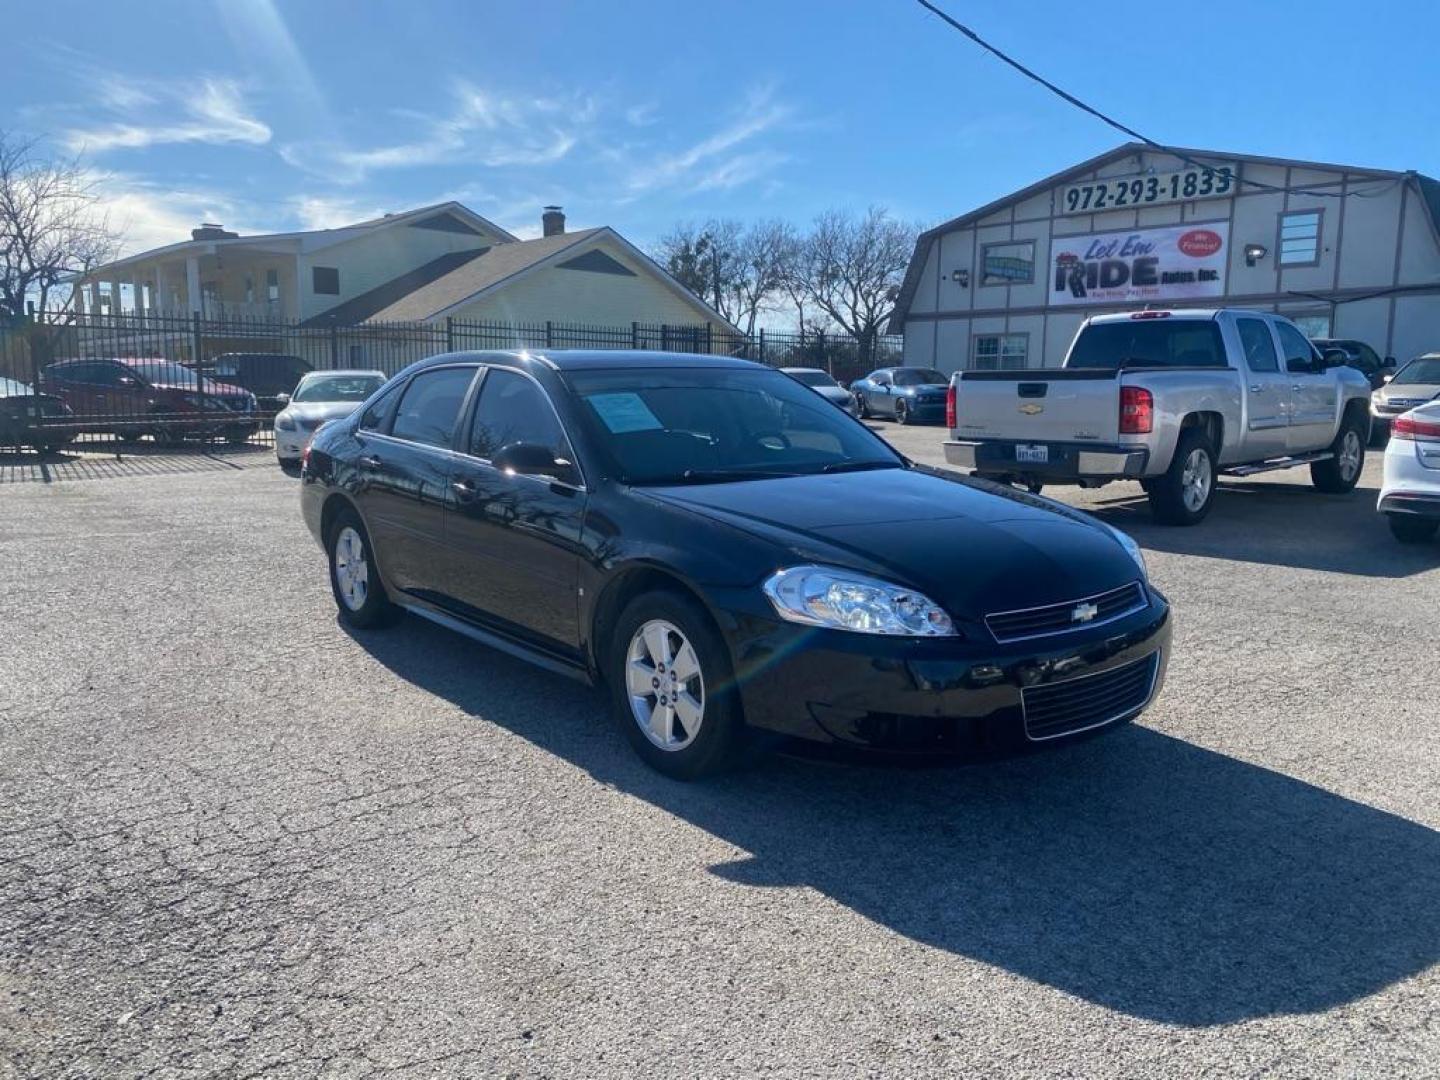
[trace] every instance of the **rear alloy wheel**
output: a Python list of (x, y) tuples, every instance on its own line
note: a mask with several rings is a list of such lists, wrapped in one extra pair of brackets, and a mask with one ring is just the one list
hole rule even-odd
[(857, 417), (862, 420), (869, 419), (871, 415), (864, 395), (860, 393), (855, 394)]
[(1313, 487), (1322, 492), (1342, 494), (1353, 490), (1363, 472), (1366, 439), (1363, 425), (1352, 412), (1346, 417), (1336, 438), (1330, 448), (1333, 457), (1327, 460), (1313, 463), (1310, 467)]
[(1409, 544), (1422, 543), (1433, 538), (1440, 529), (1440, 519), (1422, 517), (1406, 514), (1387, 514), (1389, 526), (1395, 538), (1401, 542)]
[(910, 423), (909, 409), (907, 403), (902, 399), (895, 402), (895, 419), (898, 424), (902, 425), (906, 425)]
[(1199, 523), (1208, 513), (1213, 502), (1216, 484), (1214, 453), (1200, 428), (1182, 429), (1170, 467), (1164, 474), (1150, 479), (1145, 486), (1154, 518), (1163, 524), (1188, 526)]
[(372, 628), (391, 622), (398, 610), (389, 601), (375, 565), (369, 540), (363, 524), (354, 510), (346, 510), (332, 524), (327, 548), (330, 559), (330, 574), (332, 589), (342, 620), (357, 628)]
[(731, 682), (728, 654), (721, 637), (701, 607), (690, 598), (669, 592), (652, 592), (630, 601), (617, 622), (606, 675), (616, 716), (638, 754), (654, 769), (676, 779), (693, 779), (719, 771), (730, 763), (743, 727)]

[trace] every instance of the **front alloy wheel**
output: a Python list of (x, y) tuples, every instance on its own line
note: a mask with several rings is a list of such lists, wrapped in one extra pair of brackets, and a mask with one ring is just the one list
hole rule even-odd
[(636, 629), (628, 650), (627, 685), (633, 717), (651, 743), (665, 751), (681, 750), (690, 745), (701, 731), (704, 715), (705, 688), (703, 675), (694, 648), (678, 628), (665, 620), (651, 620)]
[(707, 610), (693, 597), (676, 590), (664, 589), (637, 595), (625, 606), (608, 634), (611, 644), (604, 671), (615, 717), (635, 751), (655, 770), (677, 779), (696, 779), (729, 766), (742, 742), (744, 724), (733, 680), (729, 649)]

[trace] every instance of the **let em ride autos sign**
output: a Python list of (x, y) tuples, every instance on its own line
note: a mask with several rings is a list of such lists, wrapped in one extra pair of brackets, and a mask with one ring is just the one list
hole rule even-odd
[(1217, 222), (1053, 238), (1049, 298), (1050, 305), (1132, 304), (1138, 302), (1223, 297), (1228, 244), (1228, 222)]

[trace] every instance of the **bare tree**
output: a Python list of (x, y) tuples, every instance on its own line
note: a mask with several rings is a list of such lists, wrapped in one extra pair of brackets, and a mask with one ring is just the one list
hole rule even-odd
[(876, 336), (894, 309), (900, 285), (915, 245), (918, 228), (893, 219), (884, 208), (871, 207), (862, 218), (838, 209), (820, 214), (799, 250), (791, 274), (795, 288), (838, 327), (855, 338), (866, 361), (873, 355)]
[(44, 154), (36, 141), (15, 138), (0, 129), (0, 322), (17, 322), (25, 316), (30, 300), (42, 311), (48, 307), (52, 293), (66, 276), (84, 272), (111, 259), (120, 239), (98, 207), (95, 183), (77, 159), (52, 158)]
[(708, 303), (726, 319), (752, 336), (761, 311), (774, 306), (792, 261), (796, 237), (792, 226), (777, 220), (759, 222), (747, 227), (734, 219), (712, 219), (701, 225), (682, 223), (661, 239), (652, 253), (674, 278)]

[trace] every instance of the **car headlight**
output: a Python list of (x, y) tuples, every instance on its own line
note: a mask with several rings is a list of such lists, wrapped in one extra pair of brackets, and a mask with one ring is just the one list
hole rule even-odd
[(1128, 534), (1111, 526), (1107, 526), (1115, 538), (1135, 562), (1139, 569), (1143, 580), (1148, 578), (1147, 569), (1142, 549)]
[(282, 412), (276, 416), (274, 423), (276, 430), (289, 431), (293, 431), (297, 429), (294, 419), (287, 413)]
[(781, 569), (765, 581), (762, 587), (778, 615), (787, 621), (855, 632), (899, 636), (960, 636), (948, 614), (931, 600), (916, 591), (852, 571), (811, 565)]

